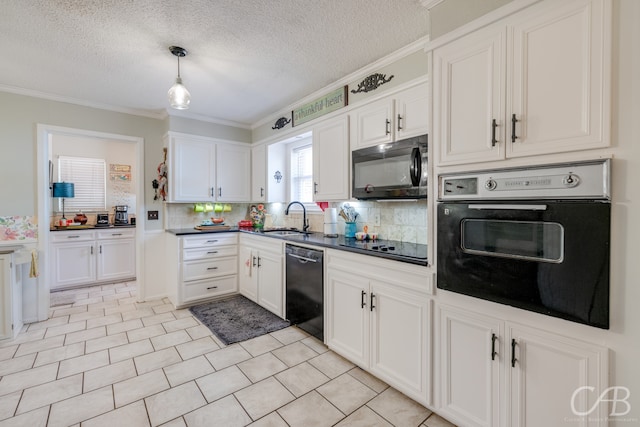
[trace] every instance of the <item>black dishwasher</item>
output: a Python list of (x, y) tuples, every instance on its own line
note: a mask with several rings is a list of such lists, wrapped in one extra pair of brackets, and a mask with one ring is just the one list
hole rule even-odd
[(323, 325), (323, 252), (286, 243), (286, 319), (320, 340), (324, 342)]

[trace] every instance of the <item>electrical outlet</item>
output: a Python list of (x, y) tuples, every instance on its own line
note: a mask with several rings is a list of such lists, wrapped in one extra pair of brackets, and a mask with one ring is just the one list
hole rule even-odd
[(147, 214), (147, 219), (150, 220), (158, 220), (159, 218), (159, 211), (148, 211)]
[(380, 215), (379, 213), (375, 213), (373, 218), (374, 226), (380, 226)]

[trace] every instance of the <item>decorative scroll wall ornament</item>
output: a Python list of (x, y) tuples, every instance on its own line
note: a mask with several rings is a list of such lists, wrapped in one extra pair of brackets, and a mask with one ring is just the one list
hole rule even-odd
[(386, 74), (375, 73), (367, 77), (360, 83), (358, 85), (357, 89), (350, 90), (354, 94), (362, 92), (366, 93), (372, 91), (376, 89), (380, 86), (390, 81), (395, 75), (391, 75), (387, 80)]
[(288, 124), (291, 122), (291, 118), (282, 117), (277, 120), (272, 128), (274, 130), (282, 129), (283, 128)]
[(274, 175), (274, 178), (278, 184), (280, 183), (283, 176), (280, 171), (276, 171)]

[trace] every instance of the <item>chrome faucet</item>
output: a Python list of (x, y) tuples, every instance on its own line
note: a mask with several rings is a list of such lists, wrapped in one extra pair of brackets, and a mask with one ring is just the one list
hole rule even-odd
[(303, 211), (303, 223), (302, 232), (307, 233), (309, 228), (309, 224), (306, 215), (306, 209), (303, 203), (302, 203), (298, 201), (292, 201), (287, 207), (285, 211), (285, 215), (289, 215), (289, 209), (292, 205), (297, 204), (298, 204), (302, 207)]

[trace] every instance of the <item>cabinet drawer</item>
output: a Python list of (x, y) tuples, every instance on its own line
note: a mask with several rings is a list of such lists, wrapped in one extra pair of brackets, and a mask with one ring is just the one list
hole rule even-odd
[(201, 248), (185, 249), (183, 252), (182, 257), (183, 261), (224, 257), (233, 256), (237, 255), (237, 246), (233, 245), (233, 246), (219, 246)]
[(129, 228), (131, 229), (113, 229), (97, 231), (97, 239), (112, 239), (131, 238), (135, 238), (135, 229)]
[(234, 257), (220, 258), (204, 261), (190, 261), (183, 263), (183, 275), (182, 279), (185, 281), (201, 279), (212, 277), (234, 274), (237, 274), (237, 256)]
[(185, 301), (212, 297), (228, 293), (237, 292), (237, 275), (223, 277), (199, 281), (183, 285), (184, 299)]
[(51, 238), (51, 242), (63, 242), (84, 241), (95, 240), (95, 234), (93, 231), (81, 230), (76, 231), (58, 231), (50, 233)]
[(183, 237), (182, 248), (184, 249), (205, 247), (223, 245), (233, 245), (237, 244), (237, 234), (233, 233), (208, 233), (202, 236), (192, 237)]

